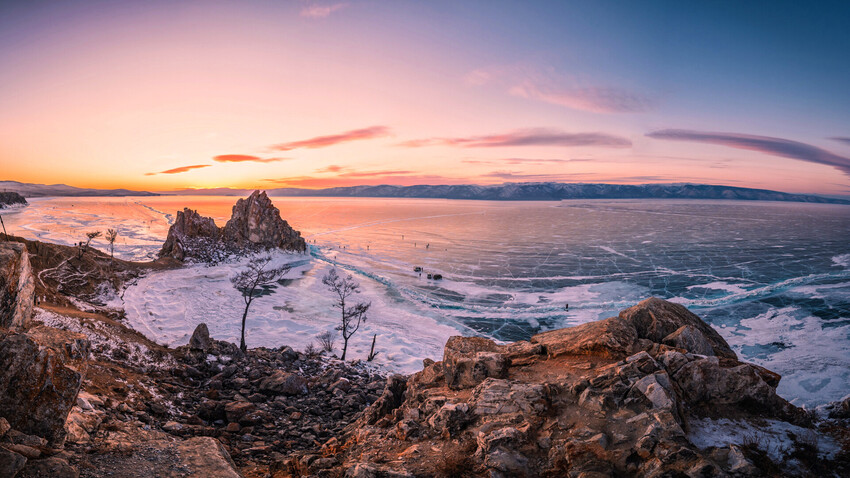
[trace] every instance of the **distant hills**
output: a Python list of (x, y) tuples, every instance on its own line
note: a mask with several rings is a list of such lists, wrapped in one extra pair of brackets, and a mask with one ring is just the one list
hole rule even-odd
[(101, 189), (79, 188), (62, 184), (44, 185), (40, 184), (24, 183), (13, 181), (0, 181), (0, 192), (16, 192), (25, 197), (70, 196), (72, 197), (95, 196), (155, 196), (159, 194), (144, 191), (136, 191), (124, 189)]
[[(663, 184), (625, 185), (596, 183), (569, 183), (539, 182), (535, 183), (509, 183), (487, 186), (473, 185), (359, 186), (318, 189), (285, 188), (267, 189), (268, 196), (325, 197), (441, 198), (448, 199), (521, 201), (551, 201), (577, 199), (703, 199), (785, 201), (815, 203), (850, 204), (850, 200), (815, 195), (793, 194), (769, 190), (727, 186), (683, 183)], [(206, 195), (247, 196), (254, 190), (248, 189), (215, 188), (209, 189), (188, 189), (155, 193), (122, 189), (84, 189), (61, 184), (53, 185), (30, 184), (13, 181), (0, 181), (0, 191), (15, 191), (26, 197), (65, 196), (145, 196), (168, 195)]]
[[(715, 185), (689, 184), (656, 184), (632, 185), (545, 182), (541, 183), (511, 183), (489, 186), (470, 185), (360, 186), (319, 189), (282, 188), (266, 190), (269, 196), (330, 197), (436, 198), (478, 200), (508, 200), (512, 201), (541, 200), (550, 201), (576, 199), (705, 199), (783, 201), (818, 203), (850, 204), (850, 200), (811, 195), (793, 194), (769, 190)], [(186, 190), (170, 192), (163, 194), (183, 194), (198, 195), (209, 194), (243, 196), (250, 194), (250, 190), (219, 188), (208, 190)]]

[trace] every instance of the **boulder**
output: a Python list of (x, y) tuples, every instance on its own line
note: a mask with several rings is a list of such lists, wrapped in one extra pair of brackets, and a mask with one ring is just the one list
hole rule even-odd
[(10, 333), (0, 339), (0, 403), (4, 404), (0, 409), (0, 415), (7, 419), (12, 427), (26, 433), (41, 436), (55, 443), (61, 443), (64, 438), (64, 424), (69, 412), (76, 402), (77, 395), (82, 379), (81, 373), (66, 365), (63, 355), (50, 348), (41, 346), (24, 334)]
[(24, 244), (7, 242), (0, 242), (0, 328), (19, 330), (27, 327), (33, 312), (35, 284), (28, 253)]
[(80, 474), (78, 470), (72, 466), (65, 460), (58, 457), (49, 457), (41, 459), (35, 460), (30, 460), (17, 476), (17, 478), (40, 478), (44, 477), (59, 478), (79, 478)]
[(2, 447), (0, 445), (0, 478), (14, 478), (20, 470), (24, 467), (27, 461), (27, 458), (20, 454)]
[(543, 346), (547, 354), (551, 357), (562, 355), (593, 355), (605, 357), (621, 358), (630, 355), (637, 337), (637, 332), (631, 323), (619, 318), (614, 317), (573, 327), (546, 332), (535, 335), (531, 338), (531, 342)]
[(511, 361), (504, 354), (500, 353), (501, 347), (497, 345), (491, 340), (479, 337), (468, 337), (452, 336), (447, 342), (444, 350), (443, 367), (447, 384), (451, 389), (461, 389), (474, 387), (489, 377), (500, 378), (506, 378), (508, 369)]
[(298, 231), (294, 230), (280, 215), (280, 211), (274, 206), (266, 193), (256, 190), (246, 199), (239, 199), (233, 207), (231, 219), (227, 222), (222, 231), (224, 241), (238, 247), (255, 246), (265, 249), (281, 249), (302, 252), (306, 250), (306, 243)]
[(212, 344), (210, 337), (208, 328), (205, 323), (200, 323), (195, 329), (189, 341), (189, 348), (195, 350), (200, 350), (205, 352), (209, 350)]
[(664, 338), (662, 342), (673, 347), (684, 349), (691, 353), (700, 355), (711, 356), (715, 355), (712, 345), (703, 334), (702, 332), (692, 325), (684, 325)]
[(307, 381), (301, 376), (294, 373), (285, 372), (277, 370), (261, 381), (259, 388), (260, 391), (270, 394), (293, 396), (298, 395), (303, 395), (308, 392), (307, 385)]
[[(726, 341), (709, 325), (682, 305), (652, 297), (620, 312), (619, 318), (631, 324), (637, 332), (638, 337), (658, 343), (664, 343), (665, 339), (672, 335), (675, 340), (679, 336), (675, 334), (682, 326), (690, 326), (701, 334), (709, 345), (716, 356), (737, 359), (736, 355), (731, 349)], [(693, 338), (695, 334), (691, 333), (689, 337)]]

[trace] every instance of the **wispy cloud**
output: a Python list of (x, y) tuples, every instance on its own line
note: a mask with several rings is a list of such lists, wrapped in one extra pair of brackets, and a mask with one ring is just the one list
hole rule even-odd
[(213, 160), (225, 163), (232, 162), (230, 163), (243, 162), (255, 162), (264, 163), (277, 162), (292, 158), (282, 158), (278, 157), (270, 158), (263, 158), (251, 155), (237, 154), (228, 154), (224, 155), (219, 155), (214, 157)]
[(850, 158), (838, 155), (818, 147), (800, 142), (781, 138), (734, 133), (714, 132), (707, 132), (678, 129), (667, 129), (649, 133), (645, 136), (657, 139), (698, 142), (721, 145), (734, 148), (755, 151), (778, 156), (832, 166), (850, 176)]
[(572, 109), (597, 113), (637, 113), (649, 111), (655, 108), (658, 100), (652, 96), (620, 87), (595, 84), (586, 80), (580, 80), (573, 76), (561, 74), (550, 68), (533, 68), (516, 66), (474, 70), (465, 76), (466, 84), (477, 86), (492, 84), (504, 89), (511, 95), (542, 101)]
[(426, 184), (463, 184), (468, 183), (468, 178), (455, 178), (438, 175), (414, 174), (404, 171), (400, 174), (394, 171), (371, 171), (367, 172), (354, 172), (342, 175), (326, 176), (301, 176), (263, 180), (283, 187), (316, 188), (343, 187), (350, 186), (391, 184), (404, 186)]
[(555, 158), (551, 159), (523, 158), (497, 158), (493, 159), (465, 159), (461, 160), (462, 163), (471, 164), (496, 164), (519, 165), (533, 165), (560, 164), (574, 162), (593, 161), (590, 159), (563, 159)]
[(580, 88), (541, 84), (527, 80), (522, 83), (510, 88), (509, 92), (516, 96), (539, 100), (573, 109), (599, 113), (637, 113), (649, 111), (654, 107), (655, 101), (643, 95), (620, 88), (610, 87), (590, 87)]
[(439, 145), (465, 147), (500, 147), (523, 146), (560, 146), (564, 147), (591, 146), (617, 147), (621, 148), (631, 146), (631, 141), (625, 138), (603, 133), (594, 132), (590, 133), (569, 133), (557, 130), (540, 128), (519, 130), (502, 134), (465, 137), (443, 138), (432, 138), (411, 140), (400, 143), (399, 146), (410, 147), (418, 147)]
[(846, 144), (850, 144), (850, 137), (831, 137), (829, 139), (841, 142)]
[(334, 3), (336, 4), (320, 5), (311, 5), (303, 7), (300, 11), (300, 16), (306, 18), (325, 18), (336, 12), (349, 6), (349, 3)]
[(149, 176), (160, 174), (174, 174), (183, 173), (191, 170), (209, 167), (212, 165), (206, 164), (200, 165), (192, 165), (179, 167), (163, 171), (157, 172), (149, 172), (144, 175)]
[(384, 137), (390, 135), (390, 129), (385, 126), (373, 126), (367, 128), (352, 130), (337, 134), (323, 136), (319, 136), (304, 140), (283, 143), (272, 146), (272, 149), (280, 151), (287, 151), (299, 148), (319, 148), (331, 146), (346, 142)]

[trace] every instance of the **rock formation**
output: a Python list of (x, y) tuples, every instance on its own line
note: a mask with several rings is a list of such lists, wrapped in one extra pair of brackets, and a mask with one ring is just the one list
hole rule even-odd
[(0, 210), (7, 206), (20, 205), (24, 205), (28, 204), (25, 198), (16, 192), (0, 192)]
[(657, 476), (758, 476), (768, 470), (756, 455), (738, 445), (700, 449), (691, 440), (691, 424), (698, 420), (734, 417), (743, 420), (773, 420), (804, 428), (810, 426), (810, 415), (779, 397), (775, 389), (780, 377), (756, 365), (740, 362), (724, 340), (713, 329), (683, 307), (653, 297), (609, 319), (533, 336), (529, 341), (503, 345), (478, 337), (452, 337), (447, 343), (442, 363), (426, 360), (424, 370), (409, 377), (391, 376), (382, 396), (344, 434), (325, 443), (321, 451), (337, 465), (312, 465), (296, 455), (280, 467), (292, 476), (401, 477), (426, 476), (550, 477)]
[(200, 216), (197, 212), (187, 208), (178, 212), (174, 224), (170, 227), (166, 241), (159, 253), (160, 257), (168, 256), (179, 260), (192, 259), (204, 262), (213, 262), (230, 253), (251, 252), (261, 250), (280, 249), (301, 252), (306, 251), (306, 243), (298, 231), (294, 230), (280, 215), (279, 211), (264, 192), (255, 191), (246, 199), (239, 199), (233, 209), (231, 218), (222, 229), (216, 226), (212, 218)]
[(15, 329), (21, 329), (27, 326), (31, 316), (33, 308), (35, 284), (28, 254), (25, 246), (18, 243), (0, 242), (0, 328)]
[(42, 437), (54, 443), (63, 441), (65, 420), (76, 400), (82, 379), (81, 373), (70, 366), (61, 352), (39, 344), (26, 334), (10, 333), (0, 338), (0, 402), (3, 406), (0, 410), (0, 415), (7, 420), (12, 427), (25, 433)]

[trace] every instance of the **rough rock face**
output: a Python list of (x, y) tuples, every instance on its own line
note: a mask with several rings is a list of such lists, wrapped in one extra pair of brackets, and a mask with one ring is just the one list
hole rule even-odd
[(26, 199), (17, 192), (0, 192), (0, 210), (7, 206), (20, 204), (21, 205), (26, 205), (27, 203)]
[(170, 227), (166, 241), (159, 254), (161, 258), (167, 256), (180, 260), (189, 258), (209, 262), (213, 261), (222, 254), (260, 250), (281, 249), (302, 252), (306, 250), (306, 243), (298, 231), (294, 230), (285, 220), (281, 219), (279, 210), (274, 206), (265, 192), (255, 191), (249, 198), (238, 200), (234, 206), (231, 218), (222, 229), (217, 226), (212, 218), (200, 216), (196, 211), (187, 208), (182, 211), (178, 211), (174, 224)]
[(683, 307), (652, 298), (622, 312), (619, 317), (534, 336), (531, 341), (501, 346), (483, 338), (452, 337), (447, 344), (443, 362), (426, 361), (424, 370), (409, 377), (391, 377), (383, 394), (342, 437), (328, 441), (321, 450), (337, 464), (330, 467), (320, 459), (307, 464), (296, 456), (281, 466), (294, 476), (309, 475), (359, 477), (399, 476), (580, 477), (627, 476), (751, 476), (765, 473), (777, 465), (753, 455), (738, 444), (702, 449), (692, 443), (689, 432), (692, 421), (733, 417), (743, 420), (777, 420), (808, 428), (809, 416), (777, 395), (778, 376), (755, 365), (739, 362), (724, 340), (706, 324)]
[(51, 348), (40, 345), (27, 335), (16, 333), (10, 333), (0, 336), (0, 401), (3, 405), (0, 409), (0, 416), (6, 418), (13, 428), (26, 433), (43, 437), (52, 442), (61, 443), (64, 438), (64, 424), (69, 412), (76, 401), (82, 378), (80, 373), (67, 365), (64, 354)]
[(218, 242), (220, 235), (220, 231), (212, 218), (200, 216), (196, 211), (186, 208), (182, 211), (178, 211), (174, 223), (169, 229), (166, 241), (158, 255), (162, 256), (169, 256), (179, 260), (186, 259), (187, 252), (191, 253), (192, 250), (206, 241), (213, 243)]
[(0, 242), (0, 328), (20, 330), (27, 326), (32, 315), (34, 300), (35, 283), (28, 254), (24, 245), (18, 243)]
[(281, 219), (280, 212), (272, 203), (265, 192), (255, 191), (246, 199), (239, 199), (233, 207), (231, 219), (227, 222), (222, 231), (224, 241), (239, 247), (244, 247), (248, 245), (269, 249), (277, 248), (302, 252), (306, 250), (306, 244), (299, 232), (294, 230), (285, 220)]

